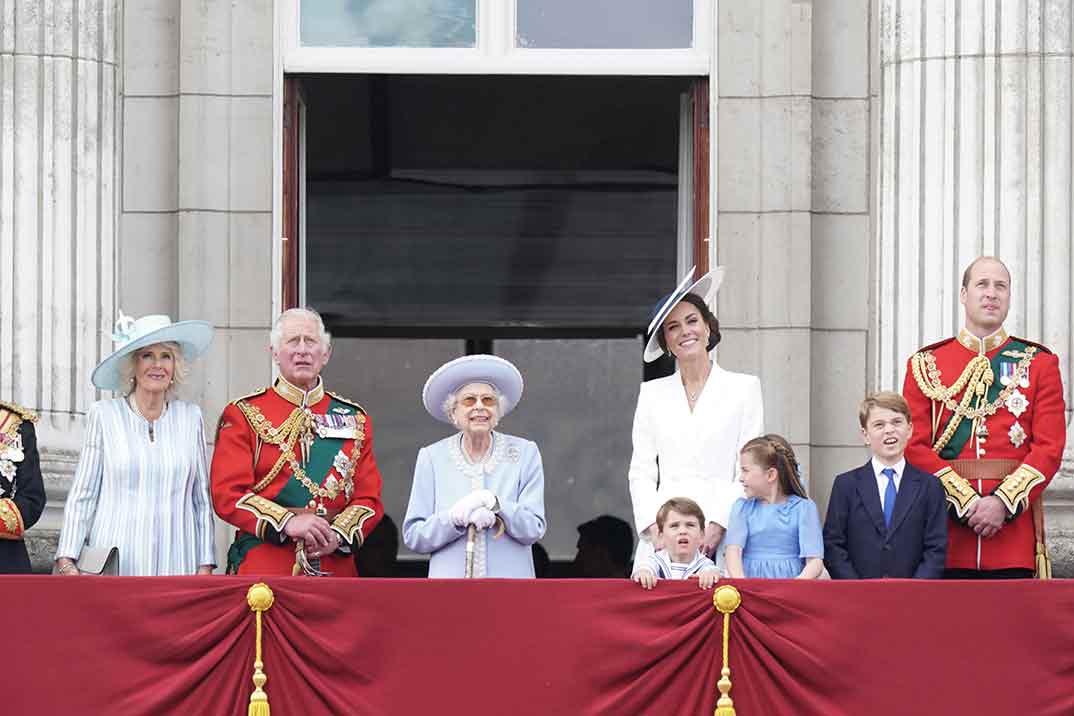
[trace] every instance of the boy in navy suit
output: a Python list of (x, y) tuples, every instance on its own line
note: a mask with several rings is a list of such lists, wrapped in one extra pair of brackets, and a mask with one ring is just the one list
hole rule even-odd
[(881, 578), (942, 578), (944, 569), (947, 540), (946, 496), (943, 486), (935, 476), (906, 462), (904, 452), (912, 432), (909, 406), (901, 394), (885, 391), (870, 395), (861, 404), (859, 415), (862, 435), (872, 454), (871, 459), (861, 467), (838, 476), (833, 486), (824, 527), (825, 563), (833, 579)]

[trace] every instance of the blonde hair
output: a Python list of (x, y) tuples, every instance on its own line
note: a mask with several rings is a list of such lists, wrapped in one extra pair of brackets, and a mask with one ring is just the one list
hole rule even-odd
[(171, 341), (165, 341), (140, 348), (130, 353), (121, 360), (118, 367), (121, 391), (125, 396), (133, 393), (136, 387), (136, 367), (139, 354), (145, 349), (155, 345), (165, 346), (172, 351), (174, 364), (172, 379), (171, 383), (166, 391), (166, 397), (173, 398), (178, 387), (184, 383), (189, 374), (190, 366), (179, 344)]

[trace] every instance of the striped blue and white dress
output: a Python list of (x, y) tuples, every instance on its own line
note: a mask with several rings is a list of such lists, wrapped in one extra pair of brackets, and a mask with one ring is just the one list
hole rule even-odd
[(199, 566), (215, 564), (214, 523), (208, 484), (205, 437), (201, 409), (195, 404), (171, 400), (153, 426), (153, 438), (150, 442), (148, 422), (131, 408), (124, 398), (95, 402), (88, 412), (83, 448), (66, 505), (56, 557), (77, 558), (84, 544), (96, 547), (119, 547), (119, 574), (128, 576), (193, 575)]

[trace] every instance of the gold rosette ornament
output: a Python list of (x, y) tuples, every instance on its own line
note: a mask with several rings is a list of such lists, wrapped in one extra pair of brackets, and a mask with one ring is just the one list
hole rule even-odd
[(270, 716), (270, 707), (267, 695), (263, 689), (268, 677), (263, 673), (262, 650), (262, 613), (268, 610), (274, 604), (274, 596), (272, 590), (264, 583), (259, 582), (250, 587), (247, 594), (247, 602), (251, 611), (255, 612), (256, 626), (254, 673), (252, 677), (255, 687), (251, 694), (248, 710), (248, 716)]
[(730, 678), (729, 653), (729, 635), (731, 614), (741, 605), (741, 595), (735, 587), (730, 585), (722, 585), (715, 590), (713, 601), (715, 609), (723, 615), (722, 646), (722, 664), (721, 677), (717, 685), (720, 694), (714, 714), (718, 716), (736, 716), (733, 702), (729, 695), (732, 685)]

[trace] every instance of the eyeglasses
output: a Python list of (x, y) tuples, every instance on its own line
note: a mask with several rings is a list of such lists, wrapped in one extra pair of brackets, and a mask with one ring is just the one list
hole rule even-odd
[(497, 407), (498, 403), (496, 396), (492, 395), (486, 395), (480, 396), (468, 395), (459, 399), (459, 402), (463, 407), (470, 408), (475, 406), (479, 400), (484, 407), (491, 408)]

